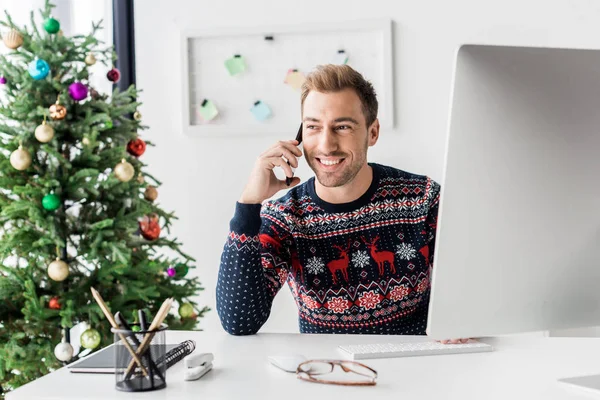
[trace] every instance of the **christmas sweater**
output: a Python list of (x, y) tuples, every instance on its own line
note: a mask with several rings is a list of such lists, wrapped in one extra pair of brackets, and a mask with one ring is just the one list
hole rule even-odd
[(323, 201), (316, 194), (314, 177), (289, 191), (279, 199), (258, 204), (237, 204), (221, 259), (217, 285), (217, 311), (223, 327), (231, 335), (255, 334), (268, 319), (274, 297), (287, 282), (298, 308), (300, 333), (400, 334), (425, 335), (430, 288), (430, 275), (433, 259), (440, 186), (430, 178), (370, 162), (373, 172), (373, 180), (367, 191), (358, 199), (350, 203), (334, 204)]

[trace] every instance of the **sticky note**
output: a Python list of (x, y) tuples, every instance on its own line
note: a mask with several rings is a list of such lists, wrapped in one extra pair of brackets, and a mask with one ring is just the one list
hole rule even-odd
[(257, 101), (250, 110), (254, 116), (258, 121), (263, 121), (267, 119), (271, 115), (271, 111), (268, 105), (265, 103), (261, 101)]
[(289, 69), (286, 78), (284, 82), (285, 83), (289, 85), (293, 88), (297, 90), (299, 90), (304, 82), (305, 81), (305, 77), (303, 73), (295, 69)]
[(342, 64), (342, 65), (347, 63), (349, 58), (347, 53), (343, 50), (338, 50), (338, 51), (335, 56), (333, 62), (333, 64)]
[(227, 70), (231, 76), (234, 76), (241, 73), (245, 71), (246, 67), (246, 65), (244, 59), (241, 55), (234, 55), (234, 56), (230, 58), (225, 61), (225, 66)]
[(213, 119), (218, 115), (218, 111), (215, 105), (209, 100), (205, 99), (201, 105), (199, 109), (199, 112), (204, 121), (209, 121)]

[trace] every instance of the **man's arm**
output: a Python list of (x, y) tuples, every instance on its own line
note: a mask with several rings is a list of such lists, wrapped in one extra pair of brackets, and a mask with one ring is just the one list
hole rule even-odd
[[(428, 236), (427, 241), (429, 249), (429, 260), (430, 272), (433, 267), (434, 262), (435, 246), (437, 234), (437, 227), (440, 196), (441, 186), (432, 180), (432, 191), (431, 193), (432, 199), (426, 221)], [(467, 343), (469, 339), (465, 338), (459, 339), (440, 340), (441, 344), (454, 344)]]
[(428, 263), (430, 270), (433, 268), (436, 238), (438, 215), (441, 188), (439, 184), (432, 180), (431, 195), (431, 201), (426, 221), (427, 243), (429, 251), (428, 258)]
[(230, 231), (222, 254), (217, 285), (217, 311), (223, 328), (232, 335), (248, 335), (257, 333), (269, 317), (273, 299), (286, 280), (289, 269), (289, 254), (288, 247), (291, 241), (286, 239), (289, 235), (284, 224), (270, 214), (270, 218), (261, 218), (261, 204), (245, 204), (237, 202), (234, 216), (230, 223)]

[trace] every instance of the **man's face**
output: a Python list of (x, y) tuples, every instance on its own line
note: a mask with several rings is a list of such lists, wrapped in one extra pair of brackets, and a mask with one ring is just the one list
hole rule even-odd
[(367, 149), (377, 141), (378, 136), (379, 124), (377, 120), (368, 128), (362, 111), (361, 102), (355, 91), (351, 89), (346, 89), (342, 91), (325, 93), (312, 91), (306, 97), (303, 108), (303, 145), (305, 158), (321, 184), (326, 187), (340, 187), (351, 182), (367, 161)]

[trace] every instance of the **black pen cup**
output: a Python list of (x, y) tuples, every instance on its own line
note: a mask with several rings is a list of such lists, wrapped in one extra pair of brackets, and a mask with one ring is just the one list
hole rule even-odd
[(117, 390), (129, 392), (138, 392), (158, 390), (166, 387), (166, 375), (167, 367), (165, 354), (166, 350), (166, 331), (167, 327), (165, 324), (153, 331), (145, 330), (134, 331), (136, 325), (133, 325), (132, 330), (111, 328), (114, 335), (115, 357), (115, 381)]

